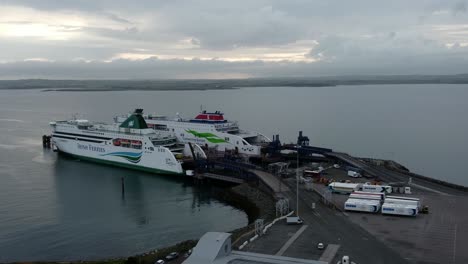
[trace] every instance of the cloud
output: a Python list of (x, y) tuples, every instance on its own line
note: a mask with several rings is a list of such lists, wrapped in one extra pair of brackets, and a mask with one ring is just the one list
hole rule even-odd
[[(271, 0), (250, 1), (244, 0), (227, 2), (212, 0), (162, 1), (142, 0), (137, 3), (121, 0), (82, 1), (54, 0), (4, 0), (0, 6), (0, 57), (2, 72), (0, 78), (8, 76), (50, 76), (57, 78), (59, 73), (66, 77), (120, 78), (151, 77), (157, 71), (176, 78), (198, 74), (205, 76), (220, 74), (224, 76), (290, 76), (326, 74), (395, 74), (405, 69), (407, 73), (434, 72), (438, 65), (440, 71), (459, 71), (468, 54), (465, 43), (468, 43), (468, 18), (461, 14), (466, 14), (466, 1), (454, 0), (429, 0), (424, 2), (400, 0), (381, 2), (369, 0), (344, 1), (294, 0), (289, 1)], [(83, 71), (87, 74), (74, 73), (71, 69)], [(43, 61), (24, 61), (39, 57)], [(21, 72), (15, 75), (8, 67)]]
[(465, 1), (459, 1), (455, 3), (452, 8), (452, 12), (454, 16), (459, 15), (457, 14), (462, 14), (467, 12), (467, 5)]
[(106, 15), (108, 16), (107, 17), (114, 21), (121, 23), (128, 24), (133, 24), (132, 22), (115, 14), (110, 13)]
[(218, 79), (223, 78), (278, 77), (311, 77), (337, 75), (351, 75), (374, 74), (378, 75), (395, 74), (458, 74), (465, 73), (468, 66), (468, 59), (464, 54), (468, 48), (458, 47), (451, 50), (451, 54), (436, 54), (430, 57), (422, 55), (407, 54), (403, 56), (387, 57), (380, 56), (376, 54), (372, 56), (363, 58), (358, 56), (344, 60), (340, 60), (338, 64), (331, 61), (304, 62), (300, 61), (229, 61), (213, 59), (204, 60), (195, 58), (187, 60), (183, 59), (162, 59), (155, 57), (134, 60), (124, 59), (117, 59), (107, 62), (78, 59), (73, 61), (58, 61), (32, 60), (17, 62), (0, 63), (0, 79), (42, 78), (57, 79), (168, 79), (173, 78), (177, 79), (208, 78)]

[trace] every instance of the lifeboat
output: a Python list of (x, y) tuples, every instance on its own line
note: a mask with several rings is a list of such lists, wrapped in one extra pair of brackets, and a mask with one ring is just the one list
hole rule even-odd
[(120, 139), (114, 139), (113, 141), (113, 145), (116, 146), (120, 146), (121, 144), (121, 143)]
[(129, 147), (130, 145), (130, 140), (125, 139), (121, 139), (120, 141), (122, 146), (125, 147)]
[(142, 143), (141, 141), (134, 140), (132, 141), (131, 142), (131, 146), (132, 148), (141, 149)]

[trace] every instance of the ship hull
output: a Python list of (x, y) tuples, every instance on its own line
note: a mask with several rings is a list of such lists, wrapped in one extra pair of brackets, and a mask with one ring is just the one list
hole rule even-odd
[(52, 136), (52, 142), (57, 147), (58, 151), (78, 158), (84, 160), (104, 164), (132, 169), (160, 174), (183, 174), (183, 170), (181, 164), (177, 161), (172, 153), (166, 148), (162, 147), (158, 147), (153, 151), (142, 149), (132, 149), (113, 146), (110, 142), (95, 143), (91, 142), (84, 142), (79, 140), (59, 138)]

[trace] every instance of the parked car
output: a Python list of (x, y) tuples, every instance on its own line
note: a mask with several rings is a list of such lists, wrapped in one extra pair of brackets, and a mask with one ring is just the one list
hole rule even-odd
[(177, 252), (173, 252), (169, 254), (164, 258), (168, 261), (173, 260), (177, 258), (179, 255), (179, 253)]
[(158, 260), (153, 264), (163, 264), (166, 262), (164, 260), (160, 259)]
[(286, 218), (286, 223), (289, 224), (296, 224), (298, 225), (303, 224), (303, 220), (300, 218), (295, 216), (291, 216)]
[(323, 243), (318, 243), (317, 246), (317, 248), (321, 250), (325, 248), (325, 247)]

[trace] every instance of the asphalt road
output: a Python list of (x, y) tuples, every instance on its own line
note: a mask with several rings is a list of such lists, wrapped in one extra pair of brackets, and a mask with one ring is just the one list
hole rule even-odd
[[(344, 255), (348, 255), (353, 262), (360, 264), (374, 264), (387, 263), (391, 264), (408, 263), (408, 262), (360, 226), (351, 222), (344, 214), (328, 207), (318, 202), (320, 198), (315, 193), (309, 192), (300, 192), (299, 211), (300, 216), (308, 227), (283, 254), (285, 256), (318, 260), (323, 252), (316, 248), (317, 243), (321, 242), (325, 244), (336, 244), (340, 246), (334, 260), (330, 263), (336, 263)], [(270, 230), (268, 234), (253, 243), (246, 248), (247, 251), (269, 254), (275, 254), (283, 245), (299, 228), (298, 226), (288, 226), (283, 222), (279, 222)], [(283, 194), (290, 200), (291, 207), (295, 209), (295, 205), (296, 197), (294, 192), (290, 191)], [(290, 189), (295, 189), (294, 182), (289, 181)], [(316, 201), (316, 208), (312, 210), (312, 201)]]

